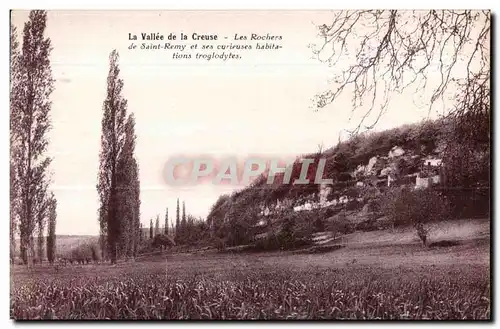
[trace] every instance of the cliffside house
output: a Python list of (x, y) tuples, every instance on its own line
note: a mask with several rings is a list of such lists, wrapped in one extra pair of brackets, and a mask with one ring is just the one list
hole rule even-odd
[(428, 158), (424, 159), (424, 166), (431, 167), (440, 167), (442, 164), (442, 159), (436, 158)]

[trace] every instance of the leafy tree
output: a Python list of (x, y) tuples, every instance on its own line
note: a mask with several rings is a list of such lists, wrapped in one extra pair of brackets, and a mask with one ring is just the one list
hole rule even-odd
[(450, 120), (452, 122), (446, 135), (446, 146), (444, 159), (444, 163), (446, 167), (446, 185), (457, 188), (470, 189), (479, 185), (488, 186), (490, 179), (490, 143), (491, 138), (490, 121), (490, 90), (484, 86), (478, 86), (478, 88), (473, 94), (470, 103), (466, 104), (463, 98), (461, 105), (467, 109), (458, 110), (465, 113), (462, 115), (455, 116)]
[(123, 82), (119, 77), (120, 70), (118, 66), (118, 62), (119, 56), (117, 51), (113, 50), (109, 57), (110, 64), (107, 82), (107, 93), (103, 105), (103, 117), (101, 123), (102, 128), (101, 143), (101, 148), (99, 156), (100, 164), (99, 168), (97, 188), (100, 202), (99, 213), (99, 219), (101, 235), (106, 235), (106, 240), (108, 252), (112, 263), (116, 263), (118, 249), (118, 245), (122, 231), (121, 219), (118, 217), (120, 203), (118, 185), (118, 174), (120, 155), (123, 149), (125, 139), (125, 122), (127, 111), (127, 101), (122, 97)]
[(174, 241), (170, 236), (162, 234), (159, 234), (155, 236), (152, 243), (152, 246), (155, 248), (161, 247), (163, 249), (167, 247), (174, 246), (175, 246), (175, 242)]
[(451, 123), (448, 127), (444, 140), (446, 140), (443, 161), (443, 167), (441, 171), (443, 191), (453, 205), (454, 216), (465, 217), (489, 216), (490, 202), (490, 186), (491, 178), (490, 174), (491, 158), (490, 91), (489, 86), (476, 84), (473, 91), (468, 93), (464, 91), (459, 100), (459, 105), (454, 114), (450, 119)]
[(18, 62), (14, 66), (14, 73), (11, 77), (11, 145), (15, 152), (11, 158), (12, 164), (11, 180), (18, 184), (14, 190), (16, 203), (14, 215), (19, 214), (20, 224), (21, 256), (24, 262), (31, 266), (34, 248), (33, 241), (33, 235), (45, 195), (50, 178), (49, 167), (51, 159), (45, 155), (49, 141), (46, 135), (51, 127), (50, 118), (51, 103), (49, 98), (54, 88), (50, 64), (50, 58), (51, 44), (50, 39), (44, 37), (47, 20), (47, 15), (45, 11), (35, 10), (30, 12), (29, 20), (24, 24), (22, 50), (17, 56), (14, 41), (11, 60)]
[(150, 222), (150, 229), (149, 227), (150, 231), (150, 239), (153, 239), (154, 235), (153, 226), (153, 221), (151, 217)]
[(341, 235), (350, 233), (352, 230), (350, 224), (345, 215), (345, 213), (340, 213), (336, 215), (326, 224), (328, 230), (333, 233), (333, 238), (336, 239), (337, 237)]
[(392, 221), (393, 225), (400, 225), (411, 224), (415, 229), (423, 244), (426, 245), (429, 232), (429, 223), (434, 221), (443, 220), (449, 217), (450, 211), (449, 204), (445, 198), (438, 192), (432, 189), (428, 189), (412, 190), (406, 187), (400, 187), (400, 188), (389, 190), (384, 197), (382, 203), (382, 210), (388, 218)]
[(92, 260), (96, 263), (99, 261), (100, 257), (100, 253), (98, 249), (98, 246), (94, 244), (92, 244), (91, 247), (91, 256)]
[(294, 230), (295, 226), (295, 218), (292, 216), (287, 216), (284, 220), (281, 230), (278, 236), (278, 239), (280, 243), (281, 247), (285, 249), (293, 247), (295, 243), (295, 234)]
[(239, 245), (247, 243), (251, 237), (248, 234), (250, 227), (255, 223), (255, 207), (248, 206), (243, 203), (233, 202), (235, 203), (231, 203), (230, 207), (224, 218), (224, 224), (220, 230), (222, 234), (225, 238), (228, 245)]
[(349, 161), (347, 156), (345, 152), (340, 151), (336, 153), (334, 158), (333, 165), (334, 170), (338, 173), (344, 173), (349, 170)]
[(87, 264), (92, 261), (96, 262), (99, 260), (99, 256), (100, 252), (98, 248), (97, 244), (91, 242), (87, 242), (77, 246), (70, 251), (71, 262), (76, 262), (80, 264)]
[(207, 217), (207, 222), (208, 226), (213, 230), (211, 231), (216, 231), (218, 227), (220, 227), (223, 219), (231, 200), (229, 195), (224, 194), (220, 196), (217, 200), (212, 206), (210, 211)]

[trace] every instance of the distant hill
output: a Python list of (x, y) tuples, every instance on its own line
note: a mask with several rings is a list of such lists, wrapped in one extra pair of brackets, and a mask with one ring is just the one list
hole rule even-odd
[(58, 254), (62, 254), (66, 251), (68, 251), (79, 245), (83, 244), (87, 244), (98, 243), (100, 237), (92, 235), (56, 235), (56, 249)]
[[(99, 237), (94, 235), (56, 235), (56, 251), (57, 255), (63, 255), (79, 245), (86, 244), (98, 243)], [(20, 255), (19, 250), (19, 238), (16, 241), (16, 253), (18, 256)], [(35, 236), (35, 245), (37, 240)]]
[[(93, 244), (99, 242), (99, 236), (95, 235), (56, 235), (56, 251), (58, 255), (62, 255), (65, 253), (70, 251), (76, 247), (85, 244)], [(149, 227), (142, 228), (143, 238), (148, 239), (150, 234)], [(16, 252), (19, 257), (19, 239), (16, 239)], [(35, 245), (37, 240), (37, 237), (35, 237)]]

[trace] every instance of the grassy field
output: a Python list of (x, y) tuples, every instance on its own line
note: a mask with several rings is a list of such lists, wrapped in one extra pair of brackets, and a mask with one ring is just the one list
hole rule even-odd
[(457, 246), (445, 248), (428, 248), (412, 243), (390, 246), (375, 246), (344, 248), (333, 252), (318, 254), (296, 254), (288, 252), (257, 254), (236, 254), (198, 253), (143, 257), (135, 262), (123, 263), (114, 266), (104, 265), (69, 266), (58, 270), (48, 266), (28, 269), (23, 266), (13, 267), (11, 275), (11, 317), (17, 319), (326, 319), (490, 319), (489, 239), (470, 239)]

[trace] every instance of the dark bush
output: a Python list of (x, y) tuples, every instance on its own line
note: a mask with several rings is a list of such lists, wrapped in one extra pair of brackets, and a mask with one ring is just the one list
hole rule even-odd
[(442, 240), (444, 241), (440, 241), (429, 244), (429, 247), (450, 247), (460, 245), (460, 243), (459, 241), (451, 240)]
[(341, 213), (341, 214), (334, 216), (333, 217), (328, 219), (326, 226), (327, 230), (333, 233), (334, 237), (342, 235), (351, 233), (354, 231), (354, 227), (347, 219), (345, 215), (346, 214)]
[(154, 238), (152, 242), (152, 247), (155, 248), (159, 248), (163, 249), (169, 247), (174, 246), (175, 244), (174, 240), (171, 237), (164, 234), (157, 234)]
[(314, 228), (316, 232), (321, 232), (325, 230), (325, 226), (323, 220), (319, 217), (318, 216), (314, 222)]
[[(340, 207), (329, 207), (321, 210), (321, 217), (325, 219), (335, 215), (338, 214), (341, 209)], [(332, 192), (331, 194), (333, 194)]]
[(357, 200), (355, 199), (347, 202), (346, 206), (346, 210), (350, 211), (357, 210), (361, 208), (363, 204)]
[(374, 219), (369, 219), (358, 223), (355, 227), (355, 229), (361, 231), (371, 231), (378, 230), (378, 228), (377, 221)]

